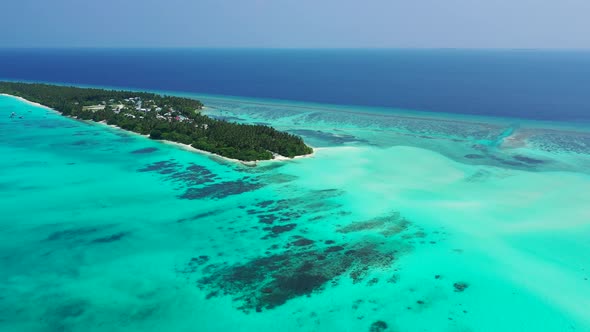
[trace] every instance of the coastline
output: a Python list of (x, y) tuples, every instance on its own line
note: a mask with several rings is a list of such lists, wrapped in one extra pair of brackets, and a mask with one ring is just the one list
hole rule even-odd
[(44, 105), (34, 102), (33, 102), (21, 97), (7, 94), (3, 93), (0, 93), (0, 96), (4, 96), (9, 97), (20, 100), (21, 101), (30, 105), (39, 107), (54, 111), (55, 112), (61, 115), (62, 113), (56, 110)]
[[(236, 101), (253, 105), (266, 105), (293, 108), (313, 111), (342, 112), (354, 115), (366, 115), (424, 120), (436, 120), (480, 124), (504, 125), (516, 123), (523, 127), (534, 129), (548, 129), (566, 132), (590, 132), (590, 121), (575, 122), (567, 121), (532, 119), (524, 117), (509, 117), (489, 115), (483, 115), (460, 113), (436, 112), (417, 109), (408, 109), (384, 106), (347, 105), (343, 104), (322, 103), (306, 101), (270, 98), (261, 98), (244, 96), (212, 94), (193, 92), (183, 92), (168, 90), (90, 84), (86, 84), (71, 82), (67, 83), (50, 81), (2, 79), (3, 81), (14, 82), (37, 83), (65, 86), (71, 86), (85, 88), (99, 88), (113, 90), (126, 90), (140, 92), (145, 92), (204, 100)], [(202, 111), (207, 111), (208, 107), (204, 106)], [(455, 119), (448, 120), (449, 116)]]
[[(190, 152), (197, 153), (213, 158), (213, 159), (217, 158), (223, 161), (240, 164), (246, 166), (252, 167), (259, 163), (267, 162), (288, 161), (300, 158), (308, 158), (314, 156), (317, 148), (312, 147), (313, 151), (312, 153), (307, 155), (301, 156), (297, 156), (293, 158), (284, 157), (279, 155), (272, 159), (268, 160), (264, 160), (244, 161), (223, 156), (219, 155), (203, 150), (197, 149), (187, 144), (166, 140), (154, 140), (149, 137), (149, 135), (143, 135), (132, 131), (128, 131), (114, 125), (110, 125), (103, 121), (98, 122), (87, 120), (74, 119), (82, 121), (89, 124), (99, 124), (131, 134), (140, 136), (144, 138), (164, 144), (176, 147)], [(251, 165), (252, 162), (255, 165)]]
[[(224, 161), (235, 163), (250, 167), (255, 166), (259, 163), (266, 162), (287, 161), (302, 158), (308, 158), (314, 156), (317, 148), (311, 147), (313, 152), (307, 155), (290, 158), (276, 154), (273, 159), (267, 160), (244, 161), (219, 155), (203, 150), (197, 149), (187, 144), (166, 140), (152, 140), (165, 144), (177, 147), (188, 151), (205, 155), (214, 158), (218, 158)], [(74, 117), (64, 116), (68, 118), (84, 122), (88, 124), (99, 124), (128, 133), (140, 136), (151, 140), (148, 135), (144, 135), (131, 131), (126, 130), (114, 125), (110, 125), (103, 121), (98, 122), (89, 120), (82, 120)], [(62, 113), (52, 108), (26, 99), (25, 98), (4, 93), (0, 93), (0, 96), (4, 96), (13, 98), (30, 105), (50, 110), (57, 113), (63, 117)]]

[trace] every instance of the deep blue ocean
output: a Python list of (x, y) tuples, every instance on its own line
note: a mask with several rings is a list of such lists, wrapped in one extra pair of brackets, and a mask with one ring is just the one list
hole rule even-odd
[(0, 49), (0, 79), (40, 81), (212, 94), (304, 101), (333, 104), (389, 107), (425, 111), (567, 121), (590, 121), (590, 51), (476, 50), (314, 50), (292, 49)]

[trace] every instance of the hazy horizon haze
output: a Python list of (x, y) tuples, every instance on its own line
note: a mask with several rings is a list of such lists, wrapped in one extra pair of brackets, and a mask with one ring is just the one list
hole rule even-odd
[(378, 48), (539, 49), (590, 49), (590, 38), (586, 37), (590, 29), (590, 2), (581, 0), (555, 1), (546, 0), (536, 1), (531, 0), (474, 2), (466, 0), (452, 0), (444, 2), (429, 0), (416, 1), (404, 0), (393, 1), (377, 0), (371, 2), (326, 0), (319, 3), (309, 0), (283, 0), (279, 1), (257, 0), (202, 1), (172, 0), (165, 2), (150, 0), (83, 2), (71, 0), (57, 0), (45, 3), (33, 0), (6, 0), (0, 15), (0, 47), (36, 47), (159, 48), (163, 47), (184, 48)]

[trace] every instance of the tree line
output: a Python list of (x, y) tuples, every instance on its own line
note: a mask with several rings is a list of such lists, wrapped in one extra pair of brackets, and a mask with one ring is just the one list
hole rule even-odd
[[(226, 157), (247, 161), (273, 159), (273, 153), (292, 158), (301, 155), (310, 154), (313, 150), (304, 143), (301, 137), (277, 130), (269, 126), (234, 123), (211, 118), (200, 113), (203, 105), (200, 101), (188, 98), (161, 95), (152, 93), (61, 86), (46, 84), (36, 84), (9, 82), (0, 82), (0, 92), (21, 97), (55, 109), (64, 115), (98, 122), (102, 121), (120, 128), (149, 136), (153, 139), (162, 139), (191, 145), (196, 148)], [(134, 108), (127, 106), (119, 112), (113, 105), (128, 99), (137, 97), (160, 107), (161, 111), (153, 111), (141, 112)], [(104, 109), (89, 109), (85, 107), (104, 104)]]

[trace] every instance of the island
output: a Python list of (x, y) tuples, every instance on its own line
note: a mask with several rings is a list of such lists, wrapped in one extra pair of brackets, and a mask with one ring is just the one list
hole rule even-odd
[(194, 99), (143, 92), (113, 90), (44, 84), (12, 82), (0, 82), (0, 93), (16, 96), (51, 108), (66, 116), (82, 120), (101, 122), (144, 135), (156, 140), (165, 140), (189, 145), (194, 148), (232, 159), (243, 161), (270, 160), (280, 156), (290, 158), (311, 154), (314, 150), (306, 145), (301, 137), (277, 130), (269, 126), (261, 125), (240, 124), (212, 118), (200, 113), (204, 106), (200, 101)]

